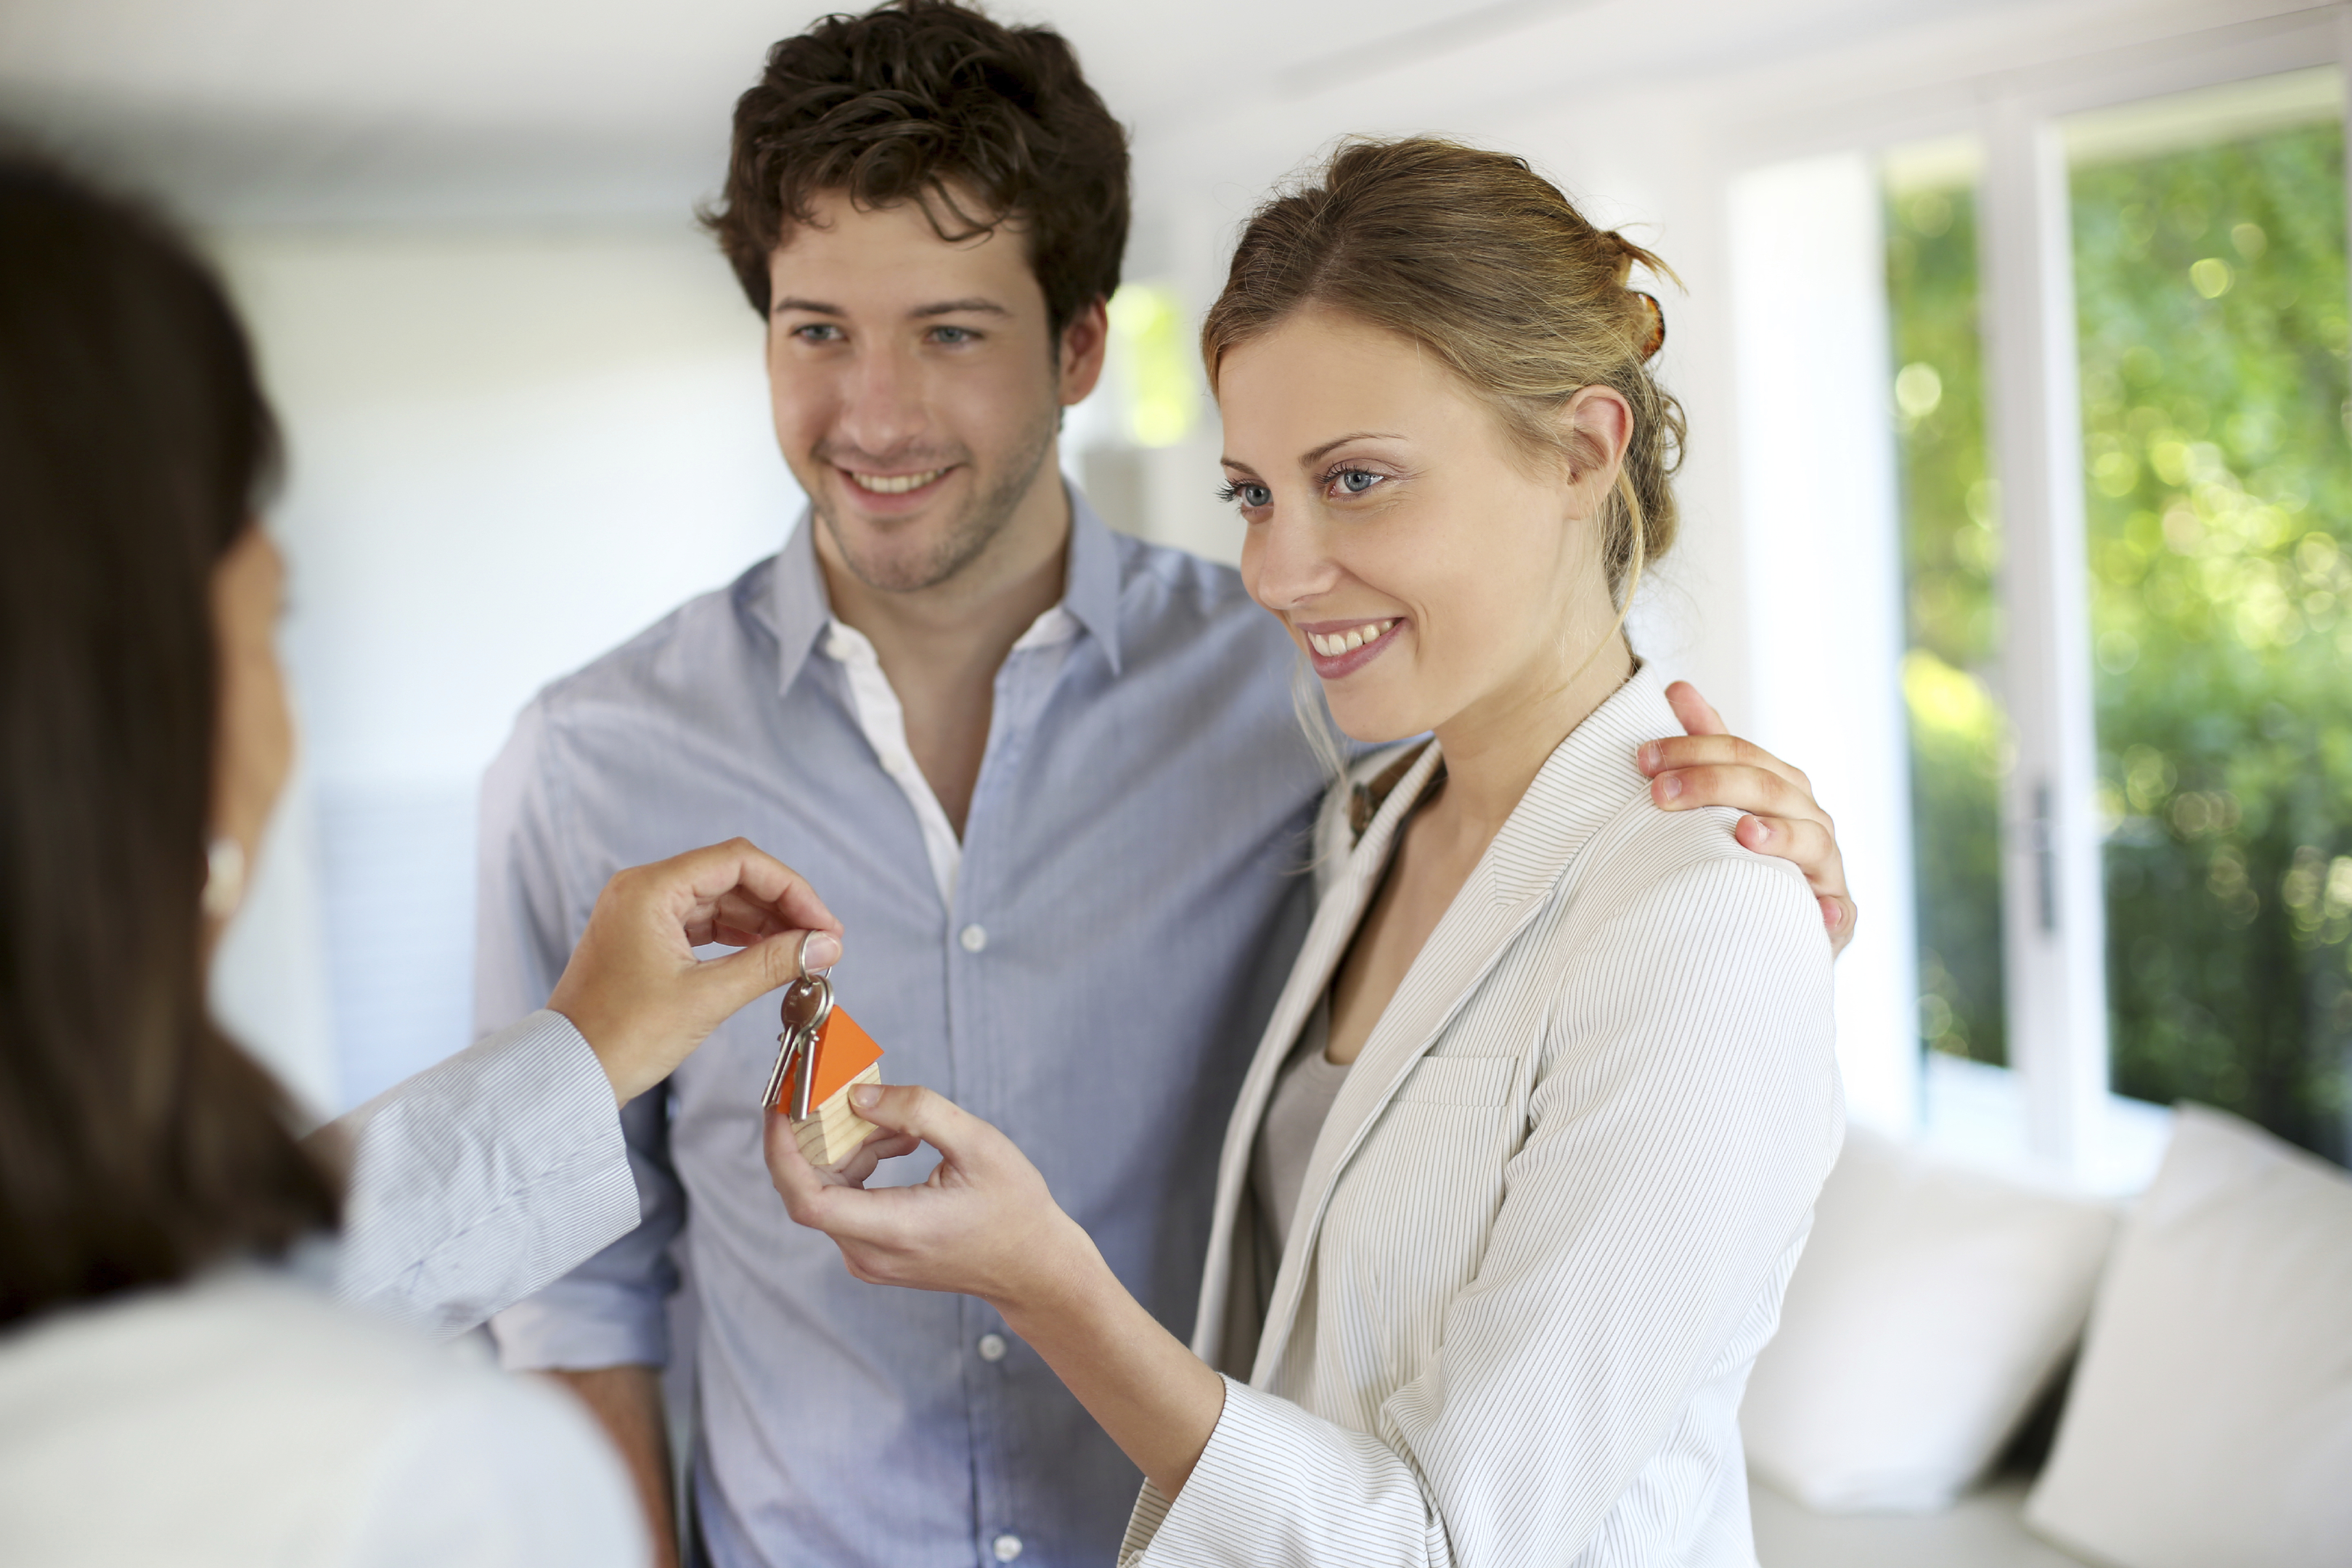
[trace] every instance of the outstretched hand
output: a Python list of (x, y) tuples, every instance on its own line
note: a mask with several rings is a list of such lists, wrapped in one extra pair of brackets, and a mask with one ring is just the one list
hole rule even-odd
[[(623, 1104), (662, 1080), (726, 1019), (757, 998), (798, 977), (800, 939), (810, 932), (809, 959), (814, 968), (838, 961), (843, 927), (802, 876), (741, 838), (615, 873), (604, 889), (548, 1005), (571, 1020), (596, 1054)], [(698, 959), (692, 950), (713, 942), (743, 950), (710, 960)]]
[(1687, 734), (1644, 742), (1636, 755), (1639, 767), (1651, 778), (1653, 800), (1664, 810), (1680, 810), (1706, 805), (1728, 806), (1746, 813), (1735, 826), (1735, 837), (1747, 848), (1791, 861), (1803, 872), (1819, 905), (1834, 955), (1852, 941), (1858, 913), (1848, 890), (1833, 823), (1813, 797), (1811, 781), (1802, 772), (1748, 742), (1730, 735), (1717, 712), (1689, 682), (1676, 680), (1664, 693)]

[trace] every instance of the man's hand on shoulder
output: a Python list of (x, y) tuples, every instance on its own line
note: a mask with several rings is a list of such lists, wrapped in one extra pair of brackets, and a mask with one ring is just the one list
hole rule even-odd
[(1802, 870), (1820, 905), (1833, 954), (1843, 951), (1854, 933), (1857, 912), (1847, 889), (1832, 820), (1815, 800), (1806, 774), (1752, 743), (1728, 733), (1719, 715), (1689, 682), (1676, 681), (1665, 692), (1687, 734), (1644, 742), (1636, 755), (1639, 767), (1651, 778), (1653, 800), (1665, 811), (1719, 805), (1747, 813), (1734, 827), (1738, 841), (1749, 849), (1791, 861)]
[[(811, 967), (825, 968), (839, 959), (843, 927), (800, 874), (739, 838), (614, 874), (600, 894), (584, 931), (547, 1005), (576, 1026), (603, 1064), (622, 1104), (662, 1080), (714, 1030), (741, 1007), (800, 976), (799, 942), (808, 933)], [(697, 959), (694, 948), (716, 942), (742, 950), (716, 959)]]

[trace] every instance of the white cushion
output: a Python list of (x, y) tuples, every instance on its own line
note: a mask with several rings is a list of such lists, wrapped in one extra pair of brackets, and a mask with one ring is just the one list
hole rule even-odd
[(1857, 1127), (1818, 1201), (1811, 1237), (1787, 1293), (1780, 1331), (1758, 1359), (1742, 1408), (1742, 1428), (1752, 1470), (1790, 1495), (1821, 1511), (1922, 1511), (1944, 1508), (1983, 1474), (2079, 1335), (2116, 1220), (2106, 1203), (2009, 1181), (1934, 1158)]
[(2340, 1568), (2352, 1562), (2352, 1175), (2218, 1111), (2184, 1106), (2163, 1167), (2127, 1220), (2101, 1288), (2053, 1456), (2027, 1504), (2028, 1523), (2073, 1551), (2129, 1568)]

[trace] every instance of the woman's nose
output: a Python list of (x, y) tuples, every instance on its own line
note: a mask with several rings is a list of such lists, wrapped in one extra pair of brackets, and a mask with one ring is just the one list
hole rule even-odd
[(1328, 546), (1327, 531), (1313, 515), (1301, 515), (1293, 508), (1288, 517), (1277, 503), (1275, 513), (1255, 531), (1244, 553), (1251, 594), (1265, 607), (1281, 613), (1328, 593), (1342, 574)]

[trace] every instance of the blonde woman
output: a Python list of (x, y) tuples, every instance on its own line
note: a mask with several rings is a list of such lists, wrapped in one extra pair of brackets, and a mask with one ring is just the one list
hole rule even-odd
[(1840, 1140), (1827, 939), (1801, 875), (1736, 845), (1733, 811), (1658, 812), (1633, 760), (1642, 737), (1672, 729), (1658, 678), (1632, 655), (1622, 623), (1641, 573), (1672, 543), (1680, 411), (1649, 373), (1663, 319), (1626, 279), (1654, 257), (1589, 223), (1520, 161), (1427, 139), (1343, 147), (1313, 186), (1277, 196), (1254, 216), (1203, 330), (1203, 355), (1224, 418), (1229, 492), (1248, 523), (1244, 579), (1307, 656), (1338, 724), (1360, 742), (1395, 742), (1334, 789), (1319, 821), (1320, 910), (1244, 1083), (1223, 1152), (1208, 1270), (1190, 1351), (1134, 1302), (1022, 1154), (997, 1131), (919, 1087), (862, 1092), (882, 1156), (931, 1144), (940, 1163), (924, 1185), (867, 1192), (801, 1162), (790, 1134), (770, 1137), (770, 1165), (793, 1218), (830, 1234), (859, 1279), (982, 1297), (1040, 1353), (1145, 1474), (1122, 1560), (1145, 1563), (1752, 1563), (1737, 1410)]

